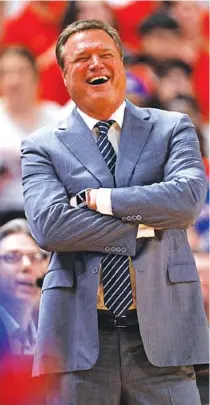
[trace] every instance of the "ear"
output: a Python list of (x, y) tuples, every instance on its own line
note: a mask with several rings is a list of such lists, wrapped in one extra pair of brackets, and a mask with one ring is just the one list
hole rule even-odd
[(66, 79), (64, 70), (62, 70), (60, 69), (61, 74), (64, 82), (65, 87), (67, 87), (67, 80)]

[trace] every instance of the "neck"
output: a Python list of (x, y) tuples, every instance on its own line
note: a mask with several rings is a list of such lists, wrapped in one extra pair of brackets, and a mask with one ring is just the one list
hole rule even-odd
[(97, 106), (97, 110), (95, 109), (94, 108), (87, 111), (86, 111), (82, 108), (79, 105), (78, 107), (84, 112), (91, 117), (96, 119), (102, 121), (108, 120), (112, 115), (120, 106), (123, 102), (125, 100), (121, 100), (120, 102), (114, 105), (107, 104), (104, 102), (100, 109), (98, 104)]
[(27, 100), (27, 102), (21, 103), (22, 102), (16, 103), (18, 102), (13, 103), (8, 101), (5, 102), (6, 111), (7, 110), (9, 114), (17, 118), (26, 116), (26, 117), (33, 112), (34, 108), (34, 100)]

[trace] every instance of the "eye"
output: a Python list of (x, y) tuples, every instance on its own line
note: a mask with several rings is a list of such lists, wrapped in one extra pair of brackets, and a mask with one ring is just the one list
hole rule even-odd
[(83, 56), (78, 58), (77, 58), (76, 62), (84, 62), (88, 60), (88, 57), (87, 56)]
[(109, 58), (113, 56), (111, 53), (105, 53), (100, 56), (104, 58)]

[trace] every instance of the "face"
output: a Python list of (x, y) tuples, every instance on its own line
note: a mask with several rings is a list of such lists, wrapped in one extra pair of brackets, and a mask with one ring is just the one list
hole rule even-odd
[(36, 75), (30, 62), (23, 57), (15, 54), (5, 54), (0, 61), (0, 91), (3, 98), (11, 103), (16, 104), (21, 104), (26, 103), (26, 105), (35, 98), (37, 85), (37, 80)]
[(142, 39), (142, 45), (145, 53), (153, 57), (158, 60), (176, 58), (180, 55), (180, 37), (174, 33), (169, 30), (161, 29), (157, 29), (149, 34), (145, 35)]
[(106, 3), (102, 1), (79, 1), (77, 2), (79, 10), (77, 16), (77, 20), (94, 19), (97, 15), (97, 19), (101, 20), (113, 26), (114, 21), (112, 12), (107, 3)]
[(113, 112), (118, 108), (125, 98), (126, 81), (124, 67), (118, 49), (113, 40), (107, 33), (99, 29), (94, 29), (80, 32), (75, 34), (70, 37), (65, 45), (64, 59), (65, 63), (64, 74), (64, 81), (73, 100), (80, 109), (92, 117), (103, 120), (108, 119)]
[(199, 27), (201, 20), (202, 13), (201, 12), (201, 7), (199, 3), (199, 1), (191, 1), (187, 0), (189, 1), (176, 1), (173, 6), (172, 9), (172, 15), (179, 23), (184, 29), (191, 32), (193, 30), (197, 29), (197, 27)]
[[(40, 254), (40, 250), (31, 237), (22, 233), (7, 235), (0, 243), (0, 290), (10, 301), (18, 300), (30, 302), (32, 303), (36, 301), (39, 296), (39, 289), (36, 285), (36, 280), (43, 275), (43, 271), (47, 264), (47, 260), (46, 258), (39, 261)], [(15, 253), (24, 253), (20, 261), (11, 260)], [(34, 254), (37, 254), (37, 260), (32, 260)], [(7, 257), (7, 260), (2, 258)]]
[(192, 95), (192, 84), (190, 79), (183, 72), (183, 71), (178, 68), (174, 68), (174, 69), (160, 80), (158, 88), (158, 93), (160, 98), (163, 102), (171, 100), (174, 97), (178, 94), (183, 94)]
[(68, 2), (66, 1), (58, 1), (46, 0), (44, 1), (37, 1), (31, 2), (31, 5), (36, 12), (40, 16), (47, 22), (57, 25), (63, 16), (67, 6)]

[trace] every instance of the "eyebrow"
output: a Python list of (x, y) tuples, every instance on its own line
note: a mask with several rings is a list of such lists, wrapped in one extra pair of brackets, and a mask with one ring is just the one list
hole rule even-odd
[[(76, 51), (76, 52), (74, 56), (76, 57), (78, 56), (82, 56), (86, 54), (91, 52), (91, 50), (87, 49), (88, 50), (84, 50), (78, 51), (80, 50)], [(112, 52), (114, 51), (110, 48), (101, 48), (103, 49), (99, 49), (98, 52)]]

